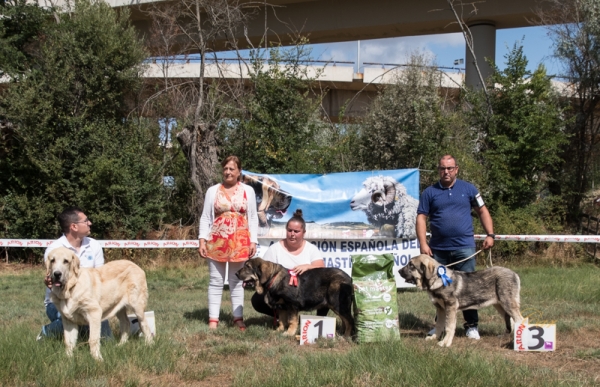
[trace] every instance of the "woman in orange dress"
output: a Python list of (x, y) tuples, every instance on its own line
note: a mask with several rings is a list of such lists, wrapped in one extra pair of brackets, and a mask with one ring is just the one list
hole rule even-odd
[(206, 192), (203, 211), (200, 219), (199, 238), (200, 245), (199, 250), (200, 256), (208, 259), (209, 271), (210, 278), (208, 292), (209, 318), (209, 329), (216, 329), (218, 325), (226, 266), (229, 262), (228, 278), (233, 312), (233, 323), (242, 330), (246, 330), (243, 320), (243, 312), (244, 290), (241, 281), (234, 275), (243, 266), (244, 262), (253, 256), (256, 251), (258, 221), (254, 189), (240, 182), (242, 169), (240, 159), (235, 156), (229, 156), (221, 164), (223, 168), (223, 182), (211, 187)]

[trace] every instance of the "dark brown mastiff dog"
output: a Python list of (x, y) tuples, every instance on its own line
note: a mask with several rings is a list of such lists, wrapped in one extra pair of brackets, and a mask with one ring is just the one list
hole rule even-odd
[(279, 311), (279, 324), (278, 331), (288, 330), (283, 334), (290, 335), (295, 335), (298, 327), (298, 312), (326, 308), (333, 310), (342, 319), (345, 337), (352, 336), (354, 329), (354, 319), (352, 314), (353, 294), (352, 280), (343, 270), (335, 268), (317, 268), (309, 270), (297, 277), (297, 287), (290, 284), (290, 274), (282, 265), (266, 261), (260, 258), (255, 258), (247, 261), (243, 267), (236, 274), (239, 279), (244, 281), (244, 285), (254, 285), (258, 294), (264, 295), (266, 304)]
[[(507, 332), (511, 333), (511, 317), (515, 323), (519, 323), (523, 318), (520, 312), (520, 280), (518, 275), (509, 269), (498, 266), (479, 271), (466, 273), (467, 272), (454, 271), (441, 265), (429, 255), (419, 255), (408, 262), (399, 272), (406, 282), (414, 284), (419, 288), (427, 291), (432, 302), (436, 306), (437, 316), (435, 334), (427, 337), (427, 340), (440, 339), (437, 345), (450, 347), (455, 333), (457, 310), (478, 309), (491, 305), (495, 307), (505, 321)], [(437, 269), (444, 268), (447, 276), (452, 281), (444, 281)], [(442, 340), (442, 334), (445, 330), (445, 336)]]

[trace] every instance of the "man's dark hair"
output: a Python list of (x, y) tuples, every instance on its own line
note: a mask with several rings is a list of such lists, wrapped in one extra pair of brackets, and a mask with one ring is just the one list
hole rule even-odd
[(58, 219), (60, 227), (63, 233), (68, 233), (71, 224), (78, 222), (79, 218), (79, 213), (85, 213), (80, 207), (72, 206), (65, 209), (58, 215)]

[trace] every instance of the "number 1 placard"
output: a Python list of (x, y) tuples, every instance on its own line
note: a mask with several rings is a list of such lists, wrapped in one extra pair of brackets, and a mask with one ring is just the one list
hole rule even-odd
[(319, 338), (335, 338), (335, 331), (336, 321), (335, 317), (330, 317), (306, 315), (301, 315), (300, 320), (300, 345), (312, 343)]
[(515, 324), (514, 329), (514, 351), (554, 351), (556, 348), (556, 324), (530, 324), (527, 318), (519, 324)]

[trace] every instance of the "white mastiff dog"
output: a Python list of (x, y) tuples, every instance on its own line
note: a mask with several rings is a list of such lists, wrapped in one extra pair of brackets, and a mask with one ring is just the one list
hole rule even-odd
[(120, 322), (121, 339), (120, 344), (126, 343), (130, 330), (130, 322), (127, 316), (128, 308), (136, 315), (147, 344), (152, 344), (153, 338), (149, 326), (145, 318), (145, 309), (147, 304), (148, 294), (145, 272), (138, 266), (128, 260), (121, 260), (110, 262), (99, 268), (80, 268), (79, 258), (69, 249), (61, 247), (51, 251), (46, 261), (46, 275), (51, 279), (51, 300), (61, 314), (64, 328), (64, 339), (68, 357), (72, 355), (78, 336), (78, 325), (89, 325), (89, 340), (91, 355), (97, 360), (101, 361), (100, 342), (101, 321), (117, 315)]

